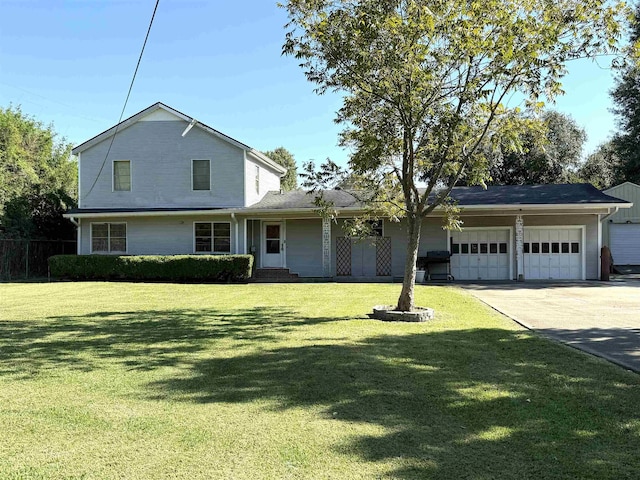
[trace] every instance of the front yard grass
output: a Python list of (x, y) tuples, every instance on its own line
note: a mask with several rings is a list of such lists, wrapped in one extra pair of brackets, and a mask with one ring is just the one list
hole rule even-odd
[(44, 478), (325, 479), (387, 478), (444, 479), (636, 479), (640, 468), (640, 377), (597, 359), (553, 343), (522, 330), (455, 287), (418, 287), (417, 304), (436, 308), (436, 320), (425, 324), (384, 323), (365, 318), (372, 305), (395, 302), (400, 286), (387, 284), (193, 285), (106, 283), (54, 283), (50, 284), (0, 284), (0, 478)]

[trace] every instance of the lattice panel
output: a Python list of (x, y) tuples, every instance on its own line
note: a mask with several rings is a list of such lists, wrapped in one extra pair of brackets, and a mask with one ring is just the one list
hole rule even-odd
[(391, 237), (381, 237), (376, 239), (376, 276), (391, 276)]
[(336, 276), (351, 276), (351, 239), (344, 237), (336, 237)]

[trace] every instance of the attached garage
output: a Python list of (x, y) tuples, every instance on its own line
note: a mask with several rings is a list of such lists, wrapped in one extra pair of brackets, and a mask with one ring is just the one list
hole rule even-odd
[(583, 266), (583, 238), (584, 226), (574, 227), (525, 227), (524, 232), (523, 255), (524, 275), (526, 280), (577, 280), (584, 279)]
[(511, 247), (513, 243), (511, 239), (512, 231), (510, 227), (490, 229), (470, 228), (459, 232), (451, 231), (451, 273), (456, 280), (507, 280), (511, 278)]
[(609, 225), (610, 239), (610, 249), (615, 265), (640, 265), (640, 224), (615, 224), (613, 223)]

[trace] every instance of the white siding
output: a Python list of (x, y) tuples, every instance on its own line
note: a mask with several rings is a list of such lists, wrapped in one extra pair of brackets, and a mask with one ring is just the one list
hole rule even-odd
[[(268, 191), (280, 191), (280, 178), (275, 171), (255, 161), (248, 155), (246, 155), (245, 168), (244, 172), (245, 178), (245, 206), (250, 206), (260, 201)], [(259, 167), (259, 191), (256, 191), (256, 167)]]
[[(180, 136), (188, 124), (184, 121), (146, 121), (136, 123), (120, 132), (116, 136), (104, 168), (100, 170), (111, 141), (110, 137), (81, 153), (80, 196), (82, 208), (207, 207), (239, 207), (244, 205), (244, 151), (237, 147), (196, 127), (192, 128), (185, 137)], [(191, 187), (191, 163), (192, 159), (211, 159), (212, 187), (210, 191), (193, 191)], [(131, 160), (132, 191), (112, 192), (112, 160)]]
[(193, 223), (198, 221), (205, 222), (212, 221), (231, 222), (231, 253), (235, 253), (235, 225), (229, 216), (214, 217), (210, 216), (193, 216), (183, 217), (131, 217), (127, 218), (117, 217), (101, 218), (97, 219), (83, 218), (81, 225), (81, 239), (80, 254), (91, 254), (91, 223), (127, 222), (127, 255), (161, 255), (194, 254), (194, 230)]

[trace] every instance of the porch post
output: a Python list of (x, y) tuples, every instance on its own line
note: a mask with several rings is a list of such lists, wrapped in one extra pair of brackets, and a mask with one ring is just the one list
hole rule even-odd
[(323, 277), (331, 277), (331, 220), (328, 218), (322, 218), (322, 248), (323, 270)]
[(524, 281), (524, 267), (523, 263), (524, 258), (523, 254), (524, 232), (524, 223), (522, 215), (517, 215), (515, 223), (516, 251), (517, 281)]

